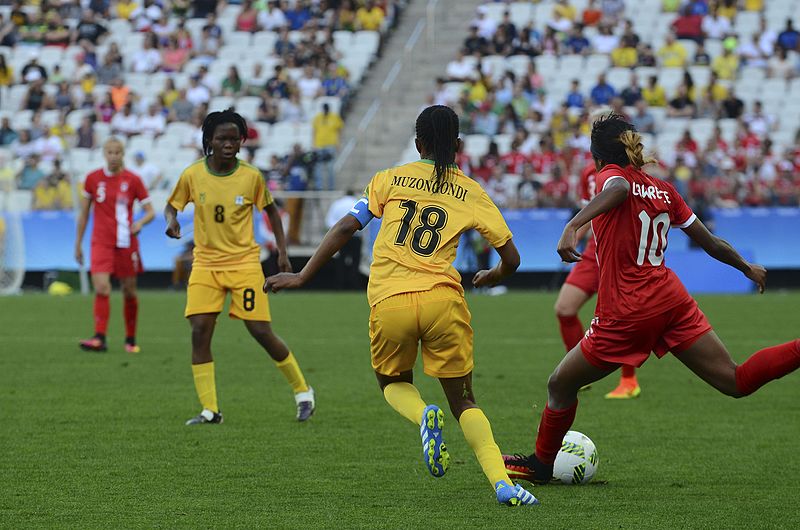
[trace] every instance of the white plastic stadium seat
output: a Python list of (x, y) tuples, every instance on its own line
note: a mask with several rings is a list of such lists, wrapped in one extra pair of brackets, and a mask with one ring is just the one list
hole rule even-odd
[(511, 21), (518, 27), (524, 27), (533, 19), (534, 13), (532, 3), (522, 2), (514, 2), (508, 6)]
[(274, 53), (275, 44), (278, 39), (277, 34), (272, 31), (260, 31), (253, 35), (252, 49), (258, 54), (265, 54), (270, 55)]
[(367, 51), (372, 54), (377, 53), (380, 41), (380, 34), (376, 31), (359, 31), (354, 34), (354, 42), (356, 47), (362, 50)]
[(486, 154), (489, 149), (490, 139), (488, 136), (481, 134), (471, 134), (464, 137), (464, 150), (471, 158), (476, 159)]
[(209, 112), (217, 111), (221, 111), (226, 109), (230, 107), (234, 104), (234, 98), (226, 96), (216, 96), (211, 99), (209, 103)]
[(234, 103), (235, 110), (249, 121), (255, 121), (257, 117), (259, 107), (261, 103), (261, 98), (253, 96), (239, 97)]

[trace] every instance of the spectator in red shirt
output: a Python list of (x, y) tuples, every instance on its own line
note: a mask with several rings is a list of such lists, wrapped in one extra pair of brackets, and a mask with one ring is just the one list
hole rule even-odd
[(678, 39), (688, 39), (693, 40), (699, 44), (703, 44), (704, 36), (702, 28), (703, 17), (698, 14), (694, 14), (688, 5), (682, 11), (678, 18), (672, 22), (671, 27), (673, 31)]

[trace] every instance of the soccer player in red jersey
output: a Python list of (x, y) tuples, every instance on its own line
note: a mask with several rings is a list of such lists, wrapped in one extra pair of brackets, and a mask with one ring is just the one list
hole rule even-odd
[[(560, 290), (555, 306), (555, 310), (559, 323), (560, 332), (567, 351), (572, 350), (584, 336), (583, 326), (577, 315), (580, 310), (598, 290), (599, 272), (596, 254), (596, 242), (591, 232), (580, 261), (572, 268)], [(616, 389), (605, 395), (606, 399), (626, 399), (638, 397), (642, 393), (635, 374), (635, 367), (630, 365), (622, 365), (620, 382)], [(583, 169), (579, 182), (582, 205), (586, 206), (596, 193), (596, 170), (594, 161)], [(578, 231), (578, 240), (582, 240), (589, 231), (590, 227), (588, 223)]]
[(540, 421), (535, 450), (530, 456), (518, 455), (504, 457), (510, 476), (544, 484), (551, 480), (554, 460), (575, 417), (578, 391), (581, 387), (606, 377), (622, 364), (641, 366), (653, 351), (660, 358), (670, 351), (696, 375), (724, 394), (737, 398), (749, 395), (768, 382), (800, 368), (800, 339), (758, 351), (740, 365), (736, 364), (700, 309), (678, 278), (664, 263), (668, 231), (672, 226), (680, 228), (710, 256), (739, 270), (764, 292), (766, 271), (762, 266), (746, 262), (729, 243), (712, 234), (694, 214), (671, 184), (650, 176), (641, 169), (645, 162), (641, 138), (633, 126), (616, 114), (610, 114), (597, 120), (593, 125), (591, 150), (597, 166), (596, 186), (600, 193), (567, 224), (558, 245), (558, 252), (564, 261), (577, 262), (582, 258), (576, 249), (578, 230), (590, 221), (596, 240), (600, 275), (596, 315), (586, 336), (565, 356), (548, 380), (548, 400)]
[[(154, 214), (146, 188), (138, 176), (123, 167), (124, 147), (122, 141), (113, 137), (105, 142), (103, 149), (106, 166), (90, 173), (85, 180), (77, 226), (77, 236), (75, 246), (75, 257), (79, 264), (83, 263), (82, 241), (86, 228), (90, 209), (94, 204), (94, 221), (91, 240), (91, 278), (95, 293), (94, 309), (95, 335), (79, 343), (81, 349), (88, 351), (107, 351), (106, 334), (110, 309), (111, 275), (115, 276), (120, 282), (124, 299), (124, 314), (126, 334), (124, 349), (129, 353), (138, 353), (140, 349), (135, 340), (138, 308), (136, 292), (136, 276), (143, 270), (136, 236), (146, 224), (153, 220)], [(144, 211), (144, 216), (137, 221), (133, 222), (133, 204), (138, 200)]]

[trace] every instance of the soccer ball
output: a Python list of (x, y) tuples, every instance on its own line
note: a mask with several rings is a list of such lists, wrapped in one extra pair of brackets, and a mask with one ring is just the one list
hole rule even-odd
[(599, 462), (598, 453), (595, 445), (589, 437), (577, 431), (568, 431), (563, 439), (562, 446), (555, 459), (554, 466), (553, 478), (565, 484), (585, 484), (591, 481), (596, 474)]

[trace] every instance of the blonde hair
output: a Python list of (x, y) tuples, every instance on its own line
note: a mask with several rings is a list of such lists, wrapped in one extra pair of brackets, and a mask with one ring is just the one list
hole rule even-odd
[(125, 143), (119, 138), (115, 136), (111, 136), (113, 137), (109, 137), (104, 143), (103, 146), (103, 150), (105, 150), (109, 145), (113, 144), (117, 144), (123, 151), (124, 153), (125, 149)]
[(645, 165), (657, 162), (654, 158), (646, 156), (643, 154), (644, 148), (641, 135), (637, 132), (632, 130), (626, 130), (621, 133), (619, 140), (623, 145), (630, 164), (639, 169)]

